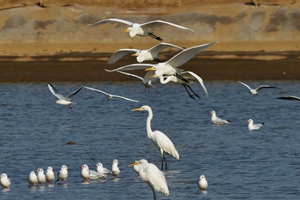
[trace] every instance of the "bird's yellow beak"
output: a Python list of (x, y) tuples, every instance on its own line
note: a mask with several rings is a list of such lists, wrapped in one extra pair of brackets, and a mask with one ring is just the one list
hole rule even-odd
[(150, 76), (148, 77), (150, 78), (156, 78), (158, 76), (155, 74)]
[(138, 56), (137, 53), (135, 53), (130, 56), (136, 56), (137, 57)]
[(130, 110), (134, 112), (135, 111), (140, 111), (142, 109), (140, 108), (133, 108), (135, 109)]
[(129, 32), (129, 31), (128, 27), (127, 29), (123, 30), (123, 32)]
[(129, 163), (128, 167), (132, 167), (138, 164), (139, 163), (134, 162), (130, 164)]
[(151, 68), (148, 68), (144, 71), (152, 71), (156, 69), (153, 67), (149, 67)]

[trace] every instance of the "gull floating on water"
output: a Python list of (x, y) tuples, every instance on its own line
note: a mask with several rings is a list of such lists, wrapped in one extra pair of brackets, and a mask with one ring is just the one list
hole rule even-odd
[(248, 129), (251, 130), (257, 130), (261, 128), (264, 124), (265, 123), (253, 124), (254, 121), (251, 119), (249, 119), (248, 122)]
[(121, 49), (114, 53), (110, 58), (107, 63), (108, 64), (113, 64), (123, 57), (124, 56), (130, 53), (133, 54), (130, 56), (136, 56), (137, 62), (142, 63), (140, 62), (148, 61), (152, 61), (152, 60), (160, 62), (162, 61), (159, 58), (158, 53), (164, 49), (169, 47), (173, 47), (182, 50), (184, 49), (180, 47), (172, 44), (166, 43), (160, 43), (147, 50), (131, 49)]
[(46, 181), (50, 184), (54, 184), (52, 182), (55, 178), (53, 170), (54, 169), (50, 166), (47, 167), (46, 176)]
[(221, 125), (230, 123), (230, 121), (228, 120), (222, 119), (218, 117), (217, 118), (216, 111), (212, 110), (210, 112), (212, 116), (211, 119), (212, 122), (217, 125)]
[(89, 182), (89, 178), (91, 180), (94, 180), (105, 176), (103, 174), (93, 170), (90, 170), (87, 164), (83, 164), (80, 168), (82, 169), (81, 174), (81, 176), (83, 180), (83, 182)]
[(97, 167), (97, 172), (103, 175), (103, 177), (106, 177), (110, 174), (112, 174), (112, 172), (106, 168), (102, 166), (104, 165), (103, 164), (99, 162), (99, 164), (98, 162), (95, 166)]
[(124, 30), (124, 32), (129, 32), (130, 37), (132, 38), (136, 36), (136, 35), (141, 36), (149, 36), (157, 40), (162, 41), (164, 40), (161, 37), (154, 35), (153, 29), (160, 26), (165, 24), (169, 25), (182, 29), (186, 30), (193, 31), (192, 29), (182, 26), (169, 22), (161, 20), (156, 20), (147, 22), (142, 24), (136, 23), (131, 22), (126, 20), (120, 19), (113, 18), (109, 19), (101, 20), (92, 24), (86, 24), (89, 26), (93, 26), (101, 24), (110, 23), (120, 23), (125, 24), (129, 26), (131, 26)]
[(10, 185), (11, 185), (11, 181), (8, 177), (6, 173), (2, 173), (0, 177), (0, 182), (3, 189), (9, 189)]
[(199, 178), (198, 184), (198, 188), (201, 190), (206, 190), (207, 186), (208, 188), (208, 183), (205, 176), (203, 175), (202, 174)]
[(84, 88), (91, 90), (96, 91), (105, 95), (106, 95), (108, 100), (111, 100), (113, 98), (119, 98), (129, 101), (135, 102), (139, 102), (139, 101), (127, 98), (122, 96), (110, 94), (98, 89), (93, 88), (84, 86)]
[(243, 85), (248, 88), (251, 94), (254, 95), (258, 94), (258, 91), (265, 88), (278, 88), (273, 86), (267, 85), (262, 85), (255, 89), (252, 89), (251, 87), (244, 83), (240, 81), (236, 81), (239, 83)]
[(82, 85), (79, 89), (78, 89), (70, 94), (66, 97), (62, 96), (64, 95), (59, 94), (57, 90), (54, 87), (54, 86), (49, 83), (48, 82), (48, 87), (52, 94), (58, 98), (59, 100), (56, 101), (56, 103), (62, 105), (66, 105), (71, 109), (72, 109), (71, 104), (77, 104), (70, 101), (83, 87)]

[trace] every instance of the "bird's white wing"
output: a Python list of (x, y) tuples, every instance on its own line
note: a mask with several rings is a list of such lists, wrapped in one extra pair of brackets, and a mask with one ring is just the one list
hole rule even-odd
[(119, 98), (130, 101), (135, 102), (139, 102), (139, 101), (127, 98), (122, 96), (116, 95), (111, 95), (114, 97)]
[(264, 88), (276, 88), (278, 87), (267, 85), (262, 85), (255, 89), (256, 91), (260, 90)]
[(146, 172), (148, 179), (148, 181), (152, 186), (154, 190), (159, 191), (167, 195), (169, 194), (169, 190), (167, 184), (167, 182), (162, 171), (159, 170), (154, 164), (150, 163), (149, 163), (147, 167)]
[(237, 82), (243, 85), (249, 89), (251, 91), (252, 88), (251, 88), (246, 84), (242, 82), (238, 81)]
[(152, 64), (136, 63), (138, 64), (133, 64), (127, 65), (111, 70), (104, 69), (106, 70), (104, 71), (111, 72), (117, 71), (128, 70), (137, 70), (144, 69), (144, 70), (155, 65), (156, 64)]
[(121, 49), (119, 50), (112, 55), (108, 61), (107, 64), (113, 64), (123, 57), (124, 56), (130, 53), (137, 52), (141, 50), (135, 49)]
[(108, 96), (109, 94), (101, 90), (89, 87), (84, 86), (84, 88), (91, 90), (96, 91), (105, 95)]
[(155, 136), (152, 138), (154, 142), (158, 147), (163, 149), (166, 152), (174, 157), (174, 158), (179, 159), (179, 154), (175, 147), (173, 143), (169, 138), (167, 138), (169, 137), (162, 132), (157, 130), (153, 132), (155, 132)]
[(137, 75), (125, 72), (121, 71), (116, 71), (122, 74), (134, 77), (141, 80), (142, 81), (143, 81), (145, 80), (141, 77)]
[(98, 21), (92, 24), (86, 24), (89, 26), (93, 26), (101, 24), (110, 23), (114, 23), (116, 22), (125, 24), (131, 26), (133, 23), (129, 21), (115, 18), (110, 18), (112, 19), (107, 19)]
[(166, 48), (171, 47), (177, 48), (181, 50), (182, 50), (184, 49), (180, 47), (169, 43), (160, 43), (156, 45), (149, 49), (148, 51), (152, 54), (156, 55), (161, 51)]
[(161, 20), (153, 20), (155, 21), (151, 21), (141, 24), (140, 24), (143, 29), (151, 29), (165, 24), (173, 26), (181, 29), (188, 30), (192, 31), (193, 33), (193, 30), (189, 28), (176, 24), (169, 22)]
[(190, 71), (182, 71), (184, 72), (180, 73), (180, 75), (183, 74), (187, 73), (191, 74), (194, 78), (196, 78), (201, 85), (205, 92), (206, 96), (208, 96), (208, 94), (207, 90), (205, 86), (202, 78), (196, 74)]
[(65, 99), (65, 97), (63, 95), (59, 94), (57, 90), (51, 85), (53, 84), (48, 83), (48, 87), (52, 94), (58, 98), (59, 99)]
[(284, 97), (280, 97), (277, 99), (289, 100), (293, 100), (300, 101), (300, 97), (292, 96), (288, 96)]
[(171, 65), (171, 66), (176, 68), (182, 65), (188, 61), (192, 58), (198, 53), (203, 50), (207, 48), (211, 45), (215, 43), (216, 42), (211, 42), (213, 43), (209, 43), (192, 47), (184, 50), (180, 52), (174, 56), (166, 62), (164, 63)]
[(66, 97), (66, 100), (71, 100), (80, 90), (84, 87), (83, 84), (80, 88), (70, 94)]

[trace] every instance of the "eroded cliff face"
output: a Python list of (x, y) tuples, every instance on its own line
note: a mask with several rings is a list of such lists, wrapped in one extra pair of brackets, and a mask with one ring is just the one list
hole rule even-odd
[[(9, 1), (2, 3), (0, 13), (0, 41), (2, 54), (21, 54), (38, 55), (53, 54), (53, 52), (78, 51), (82, 52), (91, 51), (112, 52), (119, 48), (147, 48), (159, 42), (149, 37), (139, 37), (131, 38), (123, 31), (127, 26), (119, 23), (102, 25), (91, 27), (86, 25), (102, 19), (111, 18), (119, 18), (141, 23), (152, 20), (159, 19), (179, 24), (191, 28), (194, 32), (182, 30), (166, 25), (160, 27), (155, 30), (156, 34), (162, 37), (164, 41), (187, 47), (200, 44), (206, 42), (217, 41), (218, 45), (214, 45), (209, 49), (217, 51), (242, 51), (263, 50), (267, 51), (286, 50), (299, 50), (300, 32), (300, 2), (286, 0), (276, 1), (266, 0), (257, 7), (246, 1), (221, 0), (211, 1), (199, 0), (191, 1), (158, 1), (138, 1), (134, 0), (120, 1), (89, 1), (70, 3), (66, 1), (28, 1), (21, 4), (16, 1)], [(29, 50), (34, 46), (34, 51)], [(264, 43), (269, 45), (260, 45)]]

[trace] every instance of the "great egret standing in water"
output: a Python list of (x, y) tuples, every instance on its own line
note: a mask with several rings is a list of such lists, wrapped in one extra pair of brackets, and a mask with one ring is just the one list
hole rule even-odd
[(154, 200), (156, 200), (156, 196), (155, 191), (159, 191), (165, 195), (166, 196), (170, 195), (169, 194), (169, 191), (167, 183), (163, 173), (153, 164), (152, 163), (148, 163), (148, 161), (144, 159), (141, 160), (137, 161), (136, 161), (130, 164), (129, 167), (138, 165), (139, 167), (139, 174), (142, 180), (146, 182), (151, 188), (153, 192), (154, 198)]
[(151, 125), (151, 121), (153, 117), (153, 113), (151, 107), (145, 105), (139, 108), (132, 109), (132, 111), (141, 111), (145, 110), (148, 111), (148, 116), (146, 125), (148, 138), (153, 142), (160, 151), (161, 153), (162, 161), (161, 165), (163, 171), (164, 162), (165, 164), (165, 168), (167, 171), (167, 161), (164, 155), (164, 153), (170, 154), (172, 156), (176, 159), (179, 159), (179, 154), (171, 140), (162, 132), (157, 130), (153, 131), (152, 132)]

